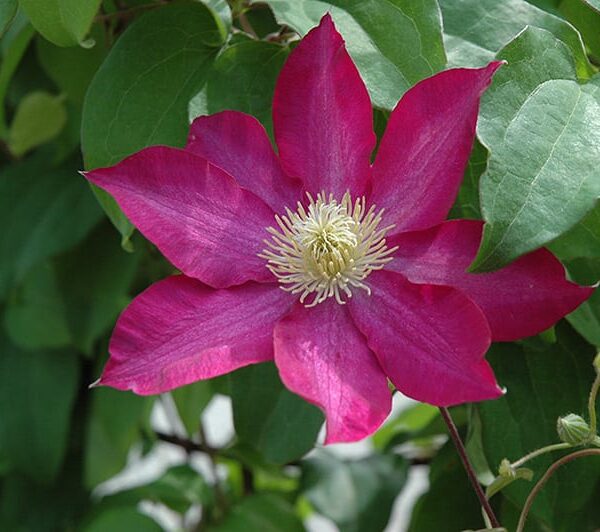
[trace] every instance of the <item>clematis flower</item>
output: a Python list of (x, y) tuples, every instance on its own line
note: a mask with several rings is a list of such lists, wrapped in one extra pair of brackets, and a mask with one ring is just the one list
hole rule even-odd
[(473, 142), (480, 98), (500, 64), (495, 61), (484, 68), (449, 70), (423, 80), (406, 93), (393, 111), (373, 164), (369, 161), (376, 144), (369, 95), (328, 14), (294, 49), (279, 75), (272, 109), (277, 155), (261, 125), (252, 117), (232, 110), (194, 120), (185, 149), (157, 146), (142, 150), (114, 166), (84, 173), (90, 181), (112, 194), (131, 221), (183, 273), (158, 282), (139, 295), (120, 316), (110, 343), (110, 358), (98, 383), (143, 395), (160, 393), (198, 380), (214, 377), (250, 364), (274, 360), (285, 386), (325, 411), (328, 443), (359, 440), (377, 430), (392, 407), (388, 379), (404, 394), (437, 406), (492, 399), (503, 394), (484, 356), (492, 340), (509, 341), (539, 333), (586, 300), (592, 290), (566, 281), (562, 265), (546, 249), (533, 252), (499, 271), (475, 275), (466, 272), (481, 239), (482, 221), (444, 220), (456, 196)]

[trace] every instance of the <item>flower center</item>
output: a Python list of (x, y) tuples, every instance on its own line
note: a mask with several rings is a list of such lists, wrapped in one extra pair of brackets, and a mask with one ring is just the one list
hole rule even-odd
[(333, 296), (339, 304), (345, 304), (345, 298), (352, 298), (352, 287), (362, 288), (370, 294), (370, 288), (363, 282), (372, 271), (380, 269), (392, 259), (391, 254), (398, 248), (388, 248), (384, 236), (393, 226), (378, 229), (384, 209), (377, 211), (374, 205), (367, 210), (364, 196), (353, 201), (347, 191), (339, 203), (331, 194), (318, 193), (316, 200), (308, 193), (309, 204), (305, 208), (299, 201), (295, 213), (286, 207), (286, 215), (275, 217), (278, 227), (266, 228), (271, 235), (271, 240), (265, 240), (267, 247), (258, 255), (267, 261), (267, 268), (277, 277), (282, 289), (299, 295), (302, 304), (310, 294), (314, 295), (307, 307), (314, 306)]

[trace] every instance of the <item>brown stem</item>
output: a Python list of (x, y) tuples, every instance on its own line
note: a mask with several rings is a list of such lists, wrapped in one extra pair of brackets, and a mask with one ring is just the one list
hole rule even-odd
[(217, 449), (211, 447), (203, 443), (197, 443), (185, 438), (156, 431), (155, 434), (159, 440), (181, 447), (188, 453), (196, 451), (204, 453), (208, 455), (213, 455), (217, 453)]
[(441, 416), (446, 424), (451, 438), (457, 450), (472, 486), (478, 498), (483, 509), (488, 517), (491, 525), (495, 528), (500, 528), (500, 524), (478, 480), (472, 465), (467, 455), (466, 449), (461, 439), (456, 426), (447, 407), (440, 407)]
[(567, 455), (559, 459), (552, 464), (538, 481), (529, 494), (526, 501), (519, 519), (516, 532), (523, 532), (528, 515), (535, 498), (552, 475), (556, 470), (567, 463), (579, 458), (589, 456), (596, 455), (600, 456), (600, 449), (585, 449)]
[(256, 32), (250, 23), (245, 13), (244, 12), (240, 12), (238, 16), (238, 20), (242, 29), (251, 36), (256, 39), (260, 39), (259, 38)]

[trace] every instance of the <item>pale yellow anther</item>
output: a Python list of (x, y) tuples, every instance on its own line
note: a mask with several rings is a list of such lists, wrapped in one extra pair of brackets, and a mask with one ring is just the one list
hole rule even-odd
[(347, 191), (339, 202), (330, 194), (322, 192), (315, 199), (308, 193), (309, 204), (305, 207), (299, 202), (295, 213), (286, 207), (286, 215), (274, 217), (278, 227), (266, 228), (272, 240), (265, 240), (266, 248), (258, 255), (267, 261), (267, 267), (278, 279), (284, 290), (300, 295), (299, 301), (303, 304), (309, 295), (314, 294), (307, 307), (314, 306), (333, 296), (339, 304), (344, 304), (346, 299), (352, 297), (352, 288), (360, 288), (371, 294), (370, 288), (363, 282), (372, 271), (381, 269), (392, 259), (391, 255), (398, 248), (387, 248), (384, 236), (393, 226), (378, 229), (383, 210), (376, 212), (374, 205), (367, 210), (364, 196), (353, 201)]

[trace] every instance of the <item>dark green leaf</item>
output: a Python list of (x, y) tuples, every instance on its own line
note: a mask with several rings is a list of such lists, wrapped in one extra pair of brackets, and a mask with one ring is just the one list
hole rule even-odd
[(571, 25), (562, 19), (539, 9), (522, 0), (466, 0), (459, 2), (452, 0), (440, 0), (443, 15), (446, 49), (448, 53), (449, 63), (453, 66), (481, 66), (494, 58), (495, 53), (504, 46), (529, 25), (544, 29), (552, 33), (569, 47), (575, 59), (579, 76), (583, 78), (589, 77), (593, 70), (588, 60), (579, 34)]
[(13, 343), (24, 349), (55, 348), (68, 346), (71, 342), (71, 336), (66, 317), (66, 309), (57, 283), (55, 270), (50, 262), (42, 262), (32, 269), (25, 277), (21, 286), (12, 294), (5, 310), (4, 321), (7, 333)]
[[(98, 71), (89, 87), (85, 100), (82, 124), (82, 147), (87, 169), (113, 165), (125, 157), (145, 147), (157, 144), (180, 145), (184, 143), (187, 133), (187, 113), (189, 100), (201, 89), (222, 41), (222, 35), (212, 14), (202, 3), (168, 6), (151, 11), (137, 19), (119, 39)], [(132, 233), (133, 227), (111, 197), (99, 190), (98, 199), (126, 242)]]
[(162, 532), (163, 529), (153, 520), (149, 517), (138, 512), (137, 508), (115, 508), (99, 514), (94, 520), (82, 529), (83, 532)]
[(107, 505), (119, 504), (132, 506), (144, 500), (161, 503), (179, 513), (184, 514), (192, 504), (209, 504), (212, 499), (212, 491), (203, 478), (199, 473), (187, 465), (182, 465), (171, 468), (158, 479), (148, 484), (128, 490), (119, 492), (104, 499)]
[(479, 201), (479, 184), (480, 178), (486, 168), (489, 154), (487, 149), (476, 139), (463, 178), (456, 201), (449, 214), (449, 218), (474, 219), (481, 219), (481, 215)]
[(302, 465), (303, 475), (302, 480), (304, 494), (318, 512), (331, 519), (337, 524), (341, 532), (380, 532), (386, 528), (394, 501), (406, 482), (408, 468), (404, 459), (398, 456), (377, 454), (358, 460), (341, 460), (330, 454), (323, 453), (318, 457), (303, 461)]
[(48, 40), (59, 46), (72, 46), (82, 43), (98, 10), (101, 0), (20, 0), (20, 5), (27, 15), (34, 27)]
[(67, 116), (62, 97), (39, 91), (27, 95), (19, 103), (8, 133), (8, 146), (13, 155), (20, 157), (32, 149), (55, 138), (66, 124)]
[(549, 245), (549, 248), (563, 260), (571, 260), (579, 258), (600, 258), (600, 205), (597, 205), (585, 218), (571, 229)]
[(418, 81), (435, 73), (443, 68), (446, 62), (442, 40), (439, 8), (435, 0), (424, 0), (417, 2), (410, 0), (331, 0), (327, 1), (305, 0), (268, 0), (278, 22), (290, 26), (302, 36), (317, 25), (324, 14), (329, 12), (346, 42), (349, 52), (356, 64), (365, 82), (375, 106), (391, 110), (404, 92)]
[(237, 371), (231, 375), (231, 393), (236, 433), (241, 441), (253, 446), (262, 453), (267, 461), (275, 463), (285, 463), (301, 457), (312, 448), (324, 418), (319, 410), (285, 388), (279, 378), (276, 367), (270, 363), (249, 366)]
[(89, 48), (78, 47), (66, 48), (61, 48), (53, 45), (43, 38), (37, 38), (36, 44), (39, 61), (42, 67), (58, 88), (66, 94), (70, 100), (79, 106), (83, 105), (84, 98), (89, 84), (106, 55), (104, 32), (100, 26), (96, 26), (91, 33), (96, 42), (94, 46)]
[(563, 0), (560, 4), (560, 13), (580, 32), (587, 47), (596, 58), (600, 57), (600, 3), (594, 8), (583, 0)]
[(466, 475), (452, 442), (448, 442), (431, 464), (430, 475), (430, 489), (417, 502), (413, 510), (409, 532), (435, 532), (446, 531), (456, 532), (468, 529), (477, 529), (483, 527), (483, 521), (479, 504)]
[(600, 192), (600, 77), (596, 76), (592, 82), (582, 86), (571, 80), (550, 80), (539, 86), (525, 101), (506, 130), (502, 144), (492, 150), (487, 171), (481, 179), (481, 193), (482, 209), (486, 224), (482, 244), (472, 268), (478, 271), (489, 271), (499, 268), (523, 254), (542, 246), (570, 229), (592, 209)]
[[(498, 380), (508, 391), (505, 397), (494, 401), (485, 402), (480, 405), (485, 453), (493, 469), (497, 468), (503, 457), (513, 461), (533, 450), (558, 441), (556, 430), (556, 418), (568, 413), (585, 414), (587, 399), (594, 376), (592, 364), (594, 350), (584, 342), (564, 323), (557, 327), (557, 343), (547, 344), (542, 348), (504, 344), (493, 345), (488, 357), (496, 372)], [(570, 516), (586, 510), (585, 504), (595, 504), (592, 496), (600, 473), (600, 462), (581, 460), (559, 470), (538, 496), (531, 512), (541, 518), (554, 530), (562, 530), (563, 523), (567, 523)], [(503, 492), (518, 508), (522, 506), (532, 484), (521, 481), (510, 485)], [(525, 465), (535, 471), (534, 483), (559, 454), (541, 456)]]
[(3, 102), (0, 106), (0, 138), (5, 139), (8, 132), (5, 115), (5, 107), (4, 103), (10, 82), (14, 73), (18, 66), (34, 34), (33, 28), (27, 23), (26, 19), (15, 20), (15, 22), (1, 41), (2, 60), (0, 64), (0, 102)]
[(91, 412), (88, 421), (85, 460), (85, 482), (88, 487), (93, 487), (116, 474), (124, 467), (130, 447), (140, 436), (140, 429), (146, 425), (152, 403), (152, 398), (136, 396), (131, 393), (122, 392), (107, 388), (98, 388), (89, 393), (93, 395)]
[(215, 526), (212, 530), (222, 532), (303, 532), (304, 528), (299, 518), (295, 513), (293, 507), (284, 499), (273, 494), (260, 494), (244, 498), (240, 503), (234, 506), (222, 524)]
[(0, 37), (2, 37), (12, 22), (17, 12), (17, 6), (18, 8), (17, 0), (3, 0), (0, 4)]
[(6, 338), (0, 337), (0, 421), (0, 454), (6, 457), (14, 470), (19, 471), (42, 482), (51, 481), (58, 472), (63, 460), (67, 445), (71, 413), (78, 386), (78, 372), (79, 366), (76, 353), (65, 351), (44, 351), (32, 352), (22, 351), (10, 344)]
[(212, 384), (210, 380), (204, 380), (178, 388), (172, 391), (171, 394), (176, 405), (179, 416), (190, 437), (198, 432), (200, 424), (200, 415), (213, 397), (214, 392)]
[(273, 43), (251, 40), (243, 40), (227, 48), (217, 59), (203, 89), (190, 103), (190, 121), (200, 115), (207, 115), (229, 109), (233, 109), (248, 113), (259, 119), (270, 133), (272, 129), (271, 114), (271, 103), (277, 76), (289, 52), (288, 48)]
[(0, 175), (0, 226), (2, 230), (0, 241), (0, 299), (5, 297), (9, 286), (22, 280), (32, 266), (46, 258), (66, 250), (81, 241), (101, 217), (101, 212), (83, 179), (76, 172), (77, 168), (70, 164), (54, 170), (48, 170), (46, 161), (39, 156), (8, 168)]

